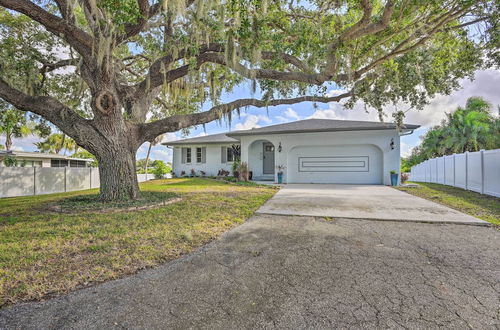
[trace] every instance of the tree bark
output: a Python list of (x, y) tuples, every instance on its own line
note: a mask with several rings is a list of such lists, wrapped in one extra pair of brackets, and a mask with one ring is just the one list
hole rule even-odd
[(8, 133), (7, 132), (6, 137), (5, 147), (7, 151), (10, 151), (13, 143), (12, 139), (12, 135)]
[(135, 152), (131, 151), (127, 145), (122, 145), (118, 144), (111, 147), (106, 146), (106, 151), (97, 152), (96, 156), (99, 162), (100, 190), (100, 198), (102, 201), (123, 200), (135, 199), (139, 197), (139, 188), (136, 171), (136, 161)]

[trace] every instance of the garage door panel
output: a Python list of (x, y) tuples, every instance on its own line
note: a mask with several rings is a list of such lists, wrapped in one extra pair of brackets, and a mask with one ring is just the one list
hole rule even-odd
[(298, 171), (301, 172), (369, 172), (369, 156), (333, 156), (331, 157), (298, 157)]
[(333, 183), (356, 184), (382, 184), (382, 152), (375, 145), (316, 145), (295, 147), (290, 150), (288, 157), (289, 170), (288, 173), (288, 183)]

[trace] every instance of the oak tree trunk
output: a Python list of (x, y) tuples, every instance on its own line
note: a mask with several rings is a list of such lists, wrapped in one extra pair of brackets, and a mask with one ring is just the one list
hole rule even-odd
[(136, 161), (135, 152), (130, 150), (125, 141), (124, 145), (116, 144), (112, 146), (107, 145), (105, 151), (97, 152), (96, 156), (99, 162), (100, 192), (100, 199), (104, 201), (137, 199), (139, 196), (139, 189), (136, 171)]
[(100, 191), (100, 199), (104, 201), (127, 200), (139, 198), (139, 188), (136, 171), (136, 153), (140, 143), (140, 136), (135, 125), (129, 124), (124, 120), (121, 110), (121, 105), (116, 93), (109, 92), (109, 87), (107, 92), (95, 94), (93, 106), (95, 115), (94, 122), (94, 130), (98, 132), (97, 136), (81, 139), (83, 143), (82, 147), (88, 150), (95, 155), (99, 163)]

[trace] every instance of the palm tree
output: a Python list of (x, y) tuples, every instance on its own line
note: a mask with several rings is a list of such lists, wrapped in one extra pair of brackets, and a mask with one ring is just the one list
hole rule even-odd
[(486, 112), (481, 109), (478, 109), (478, 105), (476, 104), (472, 109), (466, 108), (464, 109), (460, 108), (452, 114), (449, 114), (447, 124), (448, 145), (451, 149), (449, 153), (455, 152), (476, 151), (486, 148), (489, 137), (489, 133), (493, 125), (493, 119), (489, 112)]
[(43, 141), (35, 143), (35, 145), (39, 151), (49, 153), (54, 153), (59, 154), (64, 149), (64, 156), (67, 151), (72, 152), (77, 152), (79, 147), (74, 140), (68, 137), (64, 134), (59, 133), (55, 133), (50, 135)]
[(460, 107), (452, 113), (447, 114), (446, 118), (441, 124), (430, 129), (423, 138), (421, 145), (414, 149), (408, 161), (411, 166), (427, 159), (455, 153), (461, 153), (467, 151), (478, 151), (482, 149), (493, 149), (500, 148), (500, 118), (494, 116), (491, 112), (491, 105), (486, 101), (479, 97), (472, 97), (467, 100), (465, 108)]
[(13, 138), (22, 138), (34, 133), (34, 126), (26, 117), (25, 113), (14, 109), (7, 109), (5, 110), (0, 110), (0, 134), (5, 136), (5, 150), (10, 151), (13, 144)]

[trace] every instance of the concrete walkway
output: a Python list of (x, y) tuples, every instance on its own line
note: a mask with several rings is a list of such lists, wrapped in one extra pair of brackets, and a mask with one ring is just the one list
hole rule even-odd
[(74, 292), (45, 302), (23, 304), (0, 310), (0, 329), (303, 329), (497, 329), (500, 324), (498, 309), (500, 305), (500, 231), (490, 227), (380, 221), (327, 220), (320, 218), (258, 215), (224, 235), (221, 239), (173, 262), (121, 279)]
[(382, 220), (428, 222), (480, 225), (489, 225), (489, 223), (444, 206), (403, 192), (386, 186), (372, 185), (307, 184), (287, 184), (276, 195), (260, 208), (257, 212), (261, 214), (316, 216), (339, 218)]

